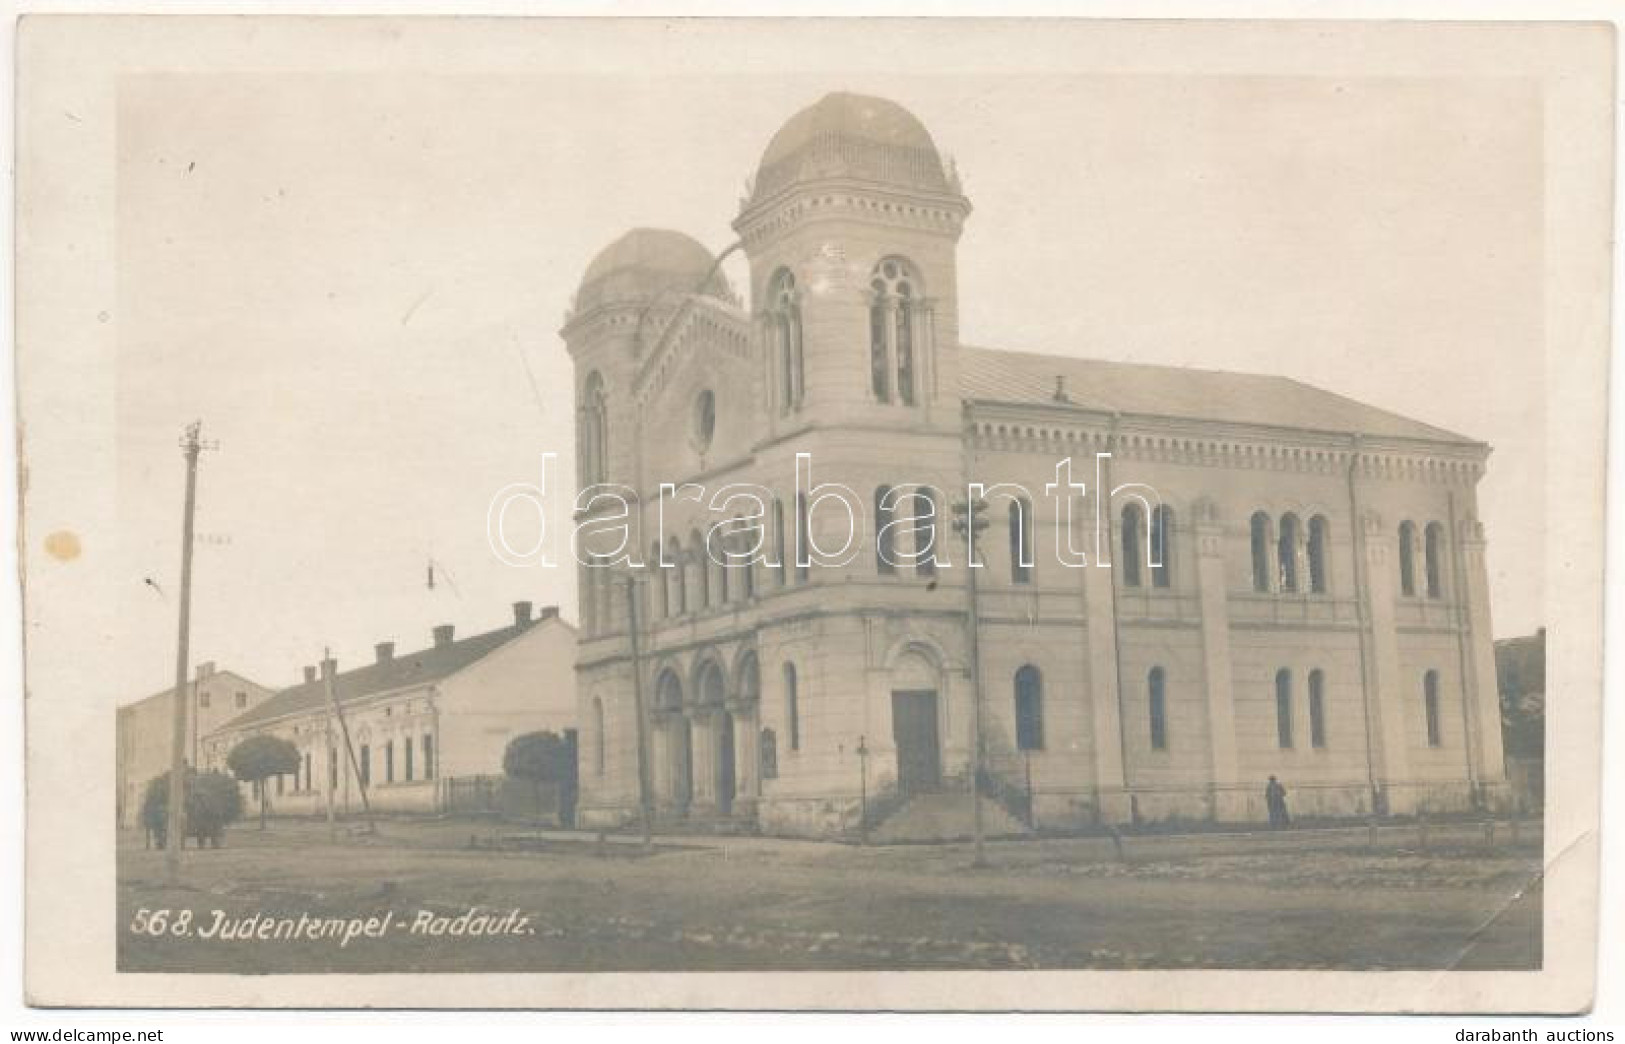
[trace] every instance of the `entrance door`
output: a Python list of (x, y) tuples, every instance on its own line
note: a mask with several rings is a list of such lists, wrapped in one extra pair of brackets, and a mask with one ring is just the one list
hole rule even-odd
[(892, 693), (893, 711), (893, 731), (897, 754), (898, 785), (900, 792), (907, 794), (938, 789), (941, 783), (941, 770), (936, 691), (897, 691)]
[(718, 808), (723, 815), (729, 814), (737, 789), (736, 774), (734, 732), (734, 720), (731, 714), (724, 714), (721, 718), (721, 734), (719, 740), (719, 763)]

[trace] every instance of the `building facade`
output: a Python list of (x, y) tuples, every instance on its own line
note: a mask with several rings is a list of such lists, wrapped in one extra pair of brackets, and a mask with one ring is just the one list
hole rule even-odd
[[(793, 117), (770, 142), (734, 226), (751, 272), (746, 302), (733, 295), (712, 253), (682, 233), (638, 228), (610, 245), (590, 264), (562, 332), (577, 375), (579, 485), (612, 494), (578, 501), (578, 532), (613, 531), (624, 510), (637, 552), (581, 568), (582, 821), (611, 824), (637, 814), (641, 771), (660, 817), (739, 820), (770, 832), (835, 835), (935, 790), (966, 788), (978, 735), (986, 790), (1044, 828), (1168, 819), (1261, 820), (1265, 779), (1280, 777), (1299, 816), (1456, 809), (1499, 800), (1504, 784), (1483, 539), (1474, 501), (1487, 446), (1290, 380), (984, 349), (960, 343), (955, 251), (971, 206), (923, 125), (887, 100), (834, 93)], [(974, 597), (953, 515), (974, 481), (987, 486)]]
[[(132, 828), (139, 824), (140, 807), (148, 782), (170, 770), (172, 749), (174, 692), (171, 688), (117, 709), (116, 735), (117, 818), (121, 827)], [(273, 695), (274, 691), (230, 670), (218, 670), (212, 661), (199, 664), (187, 691), (189, 701), (184, 758), (189, 765), (200, 764), (202, 738), (231, 719), (255, 707)]]
[[(337, 815), (362, 812), (362, 787), (372, 810), (386, 812), (436, 812), (445, 809), (452, 781), (501, 776), (506, 745), (517, 735), (545, 730), (574, 735), (577, 704), (573, 666), (576, 632), (550, 605), (533, 617), (530, 602), (517, 602), (511, 625), (459, 640), (452, 625), (436, 626), (430, 647), (398, 654), (392, 641), (377, 644), (373, 663), (341, 673), (335, 660), (305, 668), (304, 680), (204, 736), (204, 766), (224, 770), (230, 751), (248, 736), (272, 733), (289, 741), (300, 751), (298, 771), (267, 783), (271, 808), (279, 814), (325, 815), (330, 797)], [(332, 710), (335, 698), (343, 713), (342, 724)]]

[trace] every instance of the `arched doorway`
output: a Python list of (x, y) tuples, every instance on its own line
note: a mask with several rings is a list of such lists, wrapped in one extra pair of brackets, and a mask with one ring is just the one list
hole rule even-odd
[(682, 684), (676, 672), (668, 668), (661, 672), (656, 684), (655, 707), (658, 724), (656, 751), (659, 767), (656, 783), (662, 804), (679, 810), (686, 809), (692, 797), (692, 739), (688, 719), (684, 716)]
[(718, 759), (719, 778), (717, 800), (719, 812), (725, 815), (731, 812), (737, 789), (737, 777), (734, 732), (734, 717), (725, 711), (720, 717), (721, 723), (719, 736), (720, 744)]
[(693, 723), (699, 734), (693, 736), (692, 750), (696, 767), (696, 797), (701, 804), (713, 806), (721, 814), (727, 813), (733, 797), (732, 737), (724, 704), (726, 699), (726, 681), (720, 664), (711, 658), (700, 663), (695, 676), (695, 703), (692, 714)]
[(935, 665), (918, 651), (908, 650), (898, 657), (892, 672), (892, 708), (893, 736), (896, 752), (898, 790), (904, 794), (926, 792), (939, 789), (942, 781), (941, 747), (939, 723), (938, 673)]

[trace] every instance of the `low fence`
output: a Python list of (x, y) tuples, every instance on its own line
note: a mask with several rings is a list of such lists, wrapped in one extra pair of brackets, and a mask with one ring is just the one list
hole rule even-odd
[(561, 826), (573, 825), (575, 808), (573, 788), (554, 784), (537, 784), (503, 776), (478, 775), (446, 778), (441, 781), (440, 805), (442, 812), (453, 814), (494, 815), (505, 819)]

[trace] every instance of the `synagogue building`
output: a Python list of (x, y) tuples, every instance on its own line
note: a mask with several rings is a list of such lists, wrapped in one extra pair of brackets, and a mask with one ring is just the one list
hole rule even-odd
[[(680, 232), (636, 228), (609, 245), (588, 266), (561, 334), (575, 366), (579, 483), (626, 489), (640, 543), (633, 566), (581, 569), (581, 627), (576, 651), (582, 822), (610, 826), (637, 816), (641, 767), (658, 818), (804, 835), (843, 835), (967, 788), (978, 742), (990, 822), (1057, 828), (1162, 820), (1244, 822), (1265, 819), (1264, 784), (1272, 774), (1285, 783), (1296, 818), (1454, 810), (1503, 801), (1505, 783), (1484, 546), (1475, 493), (1490, 450), (1472, 439), (1285, 378), (1045, 355), (960, 342), (956, 249), (972, 205), (924, 125), (890, 100), (834, 93), (792, 117), (769, 142), (734, 223), (750, 284), (736, 294), (712, 252)], [(741, 566), (706, 551), (717, 516), (709, 502), (662, 493), (662, 484), (763, 489), (764, 558)], [(865, 518), (843, 563), (798, 566), (796, 548), (841, 549), (849, 533), (842, 505), (796, 494), (796, 455), (811, 454), (814, 476), (857, 490)], [(988, 486), (974, 597), (954, 513), (970, 481)], [(1069, 505), (1046, 492), (1066, 462), (1087, 493)]]

